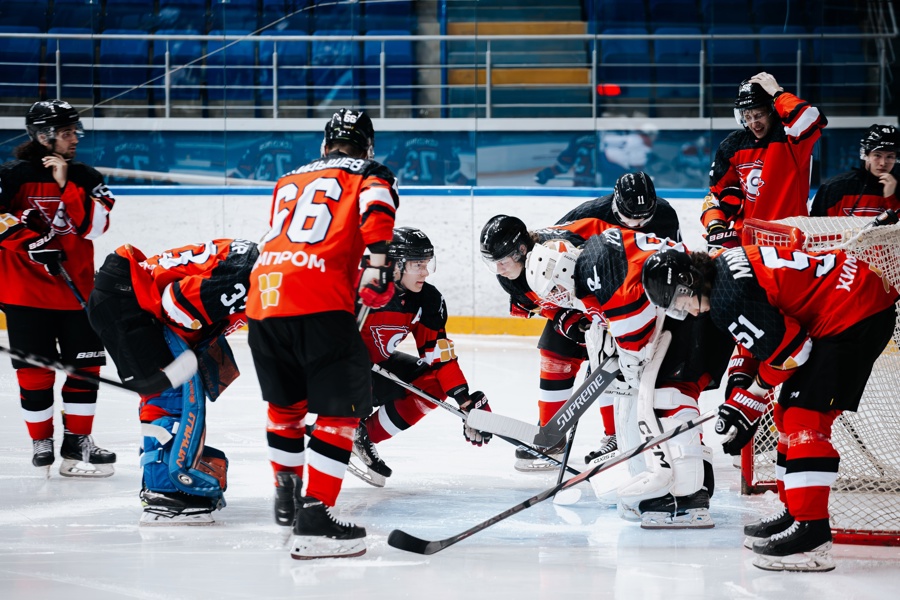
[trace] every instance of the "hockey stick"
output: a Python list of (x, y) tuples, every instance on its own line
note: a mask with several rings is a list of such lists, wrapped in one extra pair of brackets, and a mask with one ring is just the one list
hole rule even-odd
[(659, 444), (679, 435), (716, 417), (717, 411), (713, 410), (681, 424), (621, 454), (607, 462), (600, 464), (534, 496), (476, 525), (461, 533), (441, 540), (429, 541), (411, 535), (399, 529), (392, 530), (388, 538), (388, 544), (398, 549), (419, 554), (430, 555), (442, 550), (555, 495), (559, 491), (571, 487), (589, 479), (599, 473), (628, 460)]
[(59, 269), (60, 275), (72, 292), (74, 296), (81, 306), (82, 308), (86, 310), (87, 304), (84, 298), (75, 285), (71, 277), (61, 263), (57, 265)]
[(126, 383), (78, 371), (75, 367), (37, 355), (10, 348), (0, 346), (0, 352), (6, 353), (15, 359), (33, 366), (60, 371), (77, 379), (93, 383), (102, 383), (135, 392), (142, 395), (148, 395), (158, 393), (170, 388), (178, 387), (190, 379), (197, 370), (197, 357), (192, 351), (183, 352), (172, 363), (153, 375), (143, 380), (133, 380)]
[[(393, 381), (402, 387), (412, 392), (422, 398), (452, 413), (465, 421), (467, 417), (466, 413), (444, 401), (432, 396), (423, 390), (401, 379), (400, 377), (376, 364), (373, 364), (372, 368), (373, 372)], [(561, 466), (565, 464), (544, 453), (516, 439), (498, 434), (497, 437), (526, 451), (534, 457), (543, 459), (555, 466)], [(582, 473), (574, 468), (566, 466), (566, 470), (576, 475)]]
[(539, 426), (495, 413), (475, 409), (468, 414), (467, 425), (475, 429), (524, 440), (533, 440), (533, 445), (545, 448), (550, 447), (559, 442), (565, 434), (607, 387), (615, 380), (619, 373), (617, 357), (612, 357), (606, 361), (604, 365), (589, 376), (568, 400), (544, 426)]

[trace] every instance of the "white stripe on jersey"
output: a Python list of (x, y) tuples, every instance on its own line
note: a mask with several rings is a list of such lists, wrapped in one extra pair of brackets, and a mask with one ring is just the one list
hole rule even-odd
[(92, 212), (90, 225), (83, 237), (88, 240), (92, 240), (98, 238), (108, 229), (109, 223), (109, 210), (102, 204), (96, 200), (92, 202)]
[(836, 481), (837, 473), (832, 472), (810, 471), (805, 472), (785, 474), (784, 481), (785, 489), (795, 489), (811, 487), (829, 487)]
[(820, 115), (819, 110), (813, 106), (809, 106), (802, 113), (793, 125), (784, 127), (786, 135), (796, 137), (798, 137), (811, 128), (816, 120), (819, 119)]
[(327, 457), (308, 448), (307, 450), (309, 467), (335, 478), (342, 480), (347, 469), (347, 464)]
[(96, 409), (96, 403), (74, 403), (64, 402), (64, 409), (67, 414), (81, 416), (94, 416)]
[(195, 329), (191, 326), (196, 320), (191, 316), (184, 312), (176, 303), (173, 291), (173, 284), (169, 284), (163, 291), (161, 297), (163, 310), (168, 318), (173, 322), (187, 329)]
[(299, 467), (305, 465), (305, 452), (295, 453), (288, 452), (274, 448), (268, 446), (268, 458), (270, 461), (283, 466), (292, 467)]
[(25, 423), (40, 423), (49, 420), (53, 418), (53, 408), (52, 406), (44, 410), (38, 411), (30, 411), (22, 408)]
[(359, 200), (360, 215), (364, 214), (368, 209), (370, 204), (374, 202), (385, 204), (396, 210), (396, 205), (392, 196), (388, 188), (383, 187), (379, 186), (372, 186), (365, 189), (360, 193)]

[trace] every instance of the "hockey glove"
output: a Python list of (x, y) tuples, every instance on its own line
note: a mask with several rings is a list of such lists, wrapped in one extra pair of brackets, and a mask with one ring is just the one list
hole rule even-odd
[(749, 389), (754, 380), (756, 374), (758, 370), (759, 361), (752, 356), (742, 355), (737, 355), (730, 360), (728, 368), (728, 378), (725, 390), (725, 398), (731, 397), (732, 391), (737, 388)]
[(586, 314), (576, 309), (565, 309), (559, 311), (554, 317), (553, 322), (553, 326), (556, 332), (576, 343), (581, 345), (585, 345), (585, 332), (591, 327), (591, 320)]
[(368, 257), (365, 257), (364, 268), (360, 270), (357, 283), (360, 299), (364, 305), (377, 309), (384, 307), (390, 300), (394, 294), (393, 271), (393, 262), (389, 260), (382, 266), (369, 266)]
[[(478, 409), (491, 412), (489, 403), (483, 392), (477, 391), (469, 394), (464, 389), (454, 397), (458, 404), (461, 411), (467, 413), (473, 409)], [(492, 433), (479, 431), (470, 427), (464, 421), (463, 426), (463, 432), (465, 439), (474, 445), (481, 446), (488, 443), (492, 438)]]
[(22, 214), (20, 218), (21, 222), (30, 230), (43, 236), (49, 233), (51, 228), (49, 224), (39, 209), (26, 209)]
[(713, 223), (708, 229), (707, 244), (709, 249), (727, 249), (740, 246), (740, 236), (734, 229), (729, 229), (724, 225), (720, 223)]
[(52, 232), (30, 243), (27, 248), (29, 258), (35, 263), (43, 266), (50, 275), (56, 276), (61, 273), (60, 265), (66, 258), (64, 251), (60, 249), (53, 249), (46, 247), (54, 237)]
[(639, 389), (642, 372), (645, 364), (638, 356), (619, 350), (618, 358), (619, 369), (624, 380), (630, 388)]
[(536, 183), (543, 185), (556, 176), (552, 168), (553, 167), (546, 167), (536, 173), (535, 178)]
[(730, 455), (739, 455), (741, 450), (752, 438), (758, 425), (761, 415), (765, 413), (770, 402), (766, 398), (755, 395), (743, 388), (734, 388), (727, 401), (719, 407), (717, 420), (715, 426), (715, 432), (725, 437), (722, 442), (723, 450)]

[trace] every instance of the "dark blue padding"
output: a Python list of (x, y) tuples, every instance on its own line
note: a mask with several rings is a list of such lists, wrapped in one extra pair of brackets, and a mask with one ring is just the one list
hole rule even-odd
[[(101, 99), (107, 99), (127, 91), (120, 99), (147, 102), (149, 87), (131, 89), (146, 83), (150, 80), (149, 59), (149, 40), (102, 39), (100, 43), (100, 63), (98, 71)], [(103, 34), (137, 35), (146, 33), (140, 30), (122, 29), (105, 30)]]

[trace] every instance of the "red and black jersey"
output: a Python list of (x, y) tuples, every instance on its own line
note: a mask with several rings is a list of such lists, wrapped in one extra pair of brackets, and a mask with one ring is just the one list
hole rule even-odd
[(87, 297), (93, 288), (94, 268), (94, 250), (92, 241), (104, 233), (109, 227), (109, 214), (116, 200), (103, 182), (102, 174), (81, 162), (69, 161), (66, 186), (62, 191), (52, 176), (52, 170), (44, 167), (40, 161), (14, 160), (0, 166), (0, 270), (4, 283), (0, 288), (0, 304), (4, 304), (60, 310), (77, 310), (82, 308), (63, 279), (49, 274), (43, 267), (30, 261), (26, 247), (41, 236), (26, 229), (19, 219), (26, 209), (38, 209), (56, 236), (49, 247), (63, 250), (66, 257), (63, 265), (83, 297)]
[(825, 181), (818, 190), (812, 202), (809, 216), (860, 216), (873, 218), (888, 209), (900, 210), (900, 201), (895, 193), (889, 196), (884, 196), (884, 185), (864, 167), (840, 174)]
[[(634, 230), (646, 233), (654, 233), (657, 237), (666, 238), (675, 241), (681, 241), (680, 227), (677, 214), (669, 202), (662, 198), (657, 198), (657, 207), (653, 215), (646, 225)], [(583, 219), (598, 219), (615, 227), (623, 227), (618, 222), (612, 209), (613, 194), (611, 194), (584, 202), (565, 215), (556, 224), (562, 225)]]
[(395, 215), (399, 200), (394, 177), (388, 169), (375, 161), (352, 158), (337, 151), (281, 177), (275, 187), (270, 221), (271, 229), (264, 238), (264, 245), (253, 271), (246, 314), (253, 319), (302, 315), (331, 311), (353, 312), (360, 261), (366, 246), (391, 241)]
[(786, 248), (759, 246), (747, 246), (726, 250), (714, 259), (715, 277), (710, 298), (710, 311), (717, 328), (730, 332), (734, 340), (761, 361), (758, 377), (772, 388), (783, 382), (808, 359), (814, 340), (834, 336), (866, 318), (892, 306), (900, 296), (881, 274), (866, 263), (841, 251), (805, 253)]
[[(744, 220), (750, 218), (774, 220), (792, 216), (807, 216), (812, 151), (828, 121), (817, 108), (790, 93), (783, 92), (773, 101), (783, 127), (774, 126), (765, 138), (759, 139), (746, 129), (729, 134), (718, 147), (710, 173), (710, 197), (703, 207), (701, 222), (706, 229), (714, 219), (734, 223), (734, 228), (740, 232)], [(725, 188), (740, 188), (744, 197), (722, 196)]]
[(398, 289), (389, 303), (382, 308), (370, 310), (361, 334), (374, 364), (382, 364), (395, 352), (398, 345), (411, 334), (415, 341), (420, 359), (437, 371), (437, 379), (446, 394), (468, 384), (458, 364), (453, 344), (446, 334), (447, 309), (443, 297), (434, 286), (426, 282), (419, 293), (404, 292)]
[(205, 243), (189, 245), (169, 250), (148, 258), (139, 250), (129, 245), (119, 247), (115, 253), (129, 261), (134, 294), (140, 306), (162, 322), (175, 328), (187, 342), (195, 343), (209, 336), (213, 331), (230, 333), (246, 324), (244, 314), (249, 286), (250, 273), (258, 256), (257, 246), (254, 242), (238, 239), (217, 239)]

